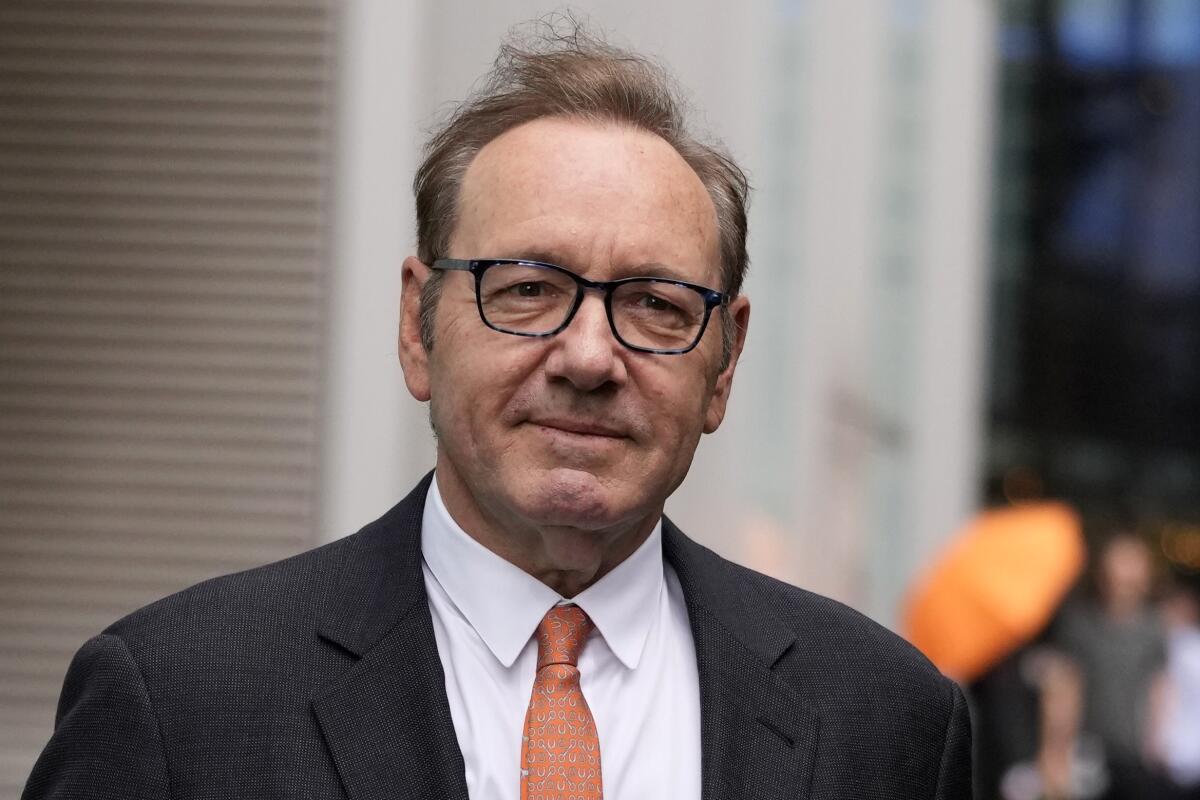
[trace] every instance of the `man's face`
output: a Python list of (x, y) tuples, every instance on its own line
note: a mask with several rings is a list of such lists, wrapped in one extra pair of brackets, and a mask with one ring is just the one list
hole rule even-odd
[[(465, 491), (485, 522), (508, 530), (557, 527), (597, 532), (629, 530), (656, 518), (665, 499), (684, 478), (701, 433), (715, 431), (723, 416), (740, 337), (730, 366), (721, 371), (721, 314), (732, 313), (744, 324), (749, 307), (742, 297), (729, 309), (715, 310), (700, 345), (685, 355), (661, 355), (630, 351), (613, 338), (600, 293), (589, 291), (569, 327), (553, 337), (527, 338), (492, 331), (479, 319), (471, 274), (456, 272), (445, 274), (430, 353), (416, 352), (402, 330), (402, 353), (408, 385), (419, 400), (428, 396), (438, 440), (438, 480), (444, 494)], [(721, 289), (717, 225), (713, 204), (697, 175), (664, 140), (633, 128), (545, 118), (513, 129), (484, 147), (466, 172), (459, 201), (459, 218), (447, 256), (458, 258), (524, 258), (555, 263), (596, 281), (639, 275), (663, 275)], [(412, 259), (406, 263), (406, 317), (412, 320), (413, 283), (424, 268)]]

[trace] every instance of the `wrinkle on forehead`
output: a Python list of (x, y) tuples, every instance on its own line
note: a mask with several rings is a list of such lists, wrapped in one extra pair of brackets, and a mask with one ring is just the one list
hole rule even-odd
[(694, 280), (719, 275), (719, 248), (715, 207), (699, 176), (665, 140), (634, 127), (547, 117), (512, 129), (485, 146), (469, 167), (463, 181), (458, 222), (451, 246), (458, 257), (532, 257), (520, 249), (563, 254), (564, 265), (582, 271), (596, 264), (618, 269), (633, 263), (663, 263), (690, 271)]

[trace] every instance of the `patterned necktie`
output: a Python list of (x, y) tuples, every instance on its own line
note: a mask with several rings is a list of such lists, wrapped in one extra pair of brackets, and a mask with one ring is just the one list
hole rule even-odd
[(537, 629), (538, 661), (530, 705), (527, 713), (522, 751), (521, 800), (564, 800), (571, 797), (580, 800), (603, 800), (598, 732), (591, 713), (580, 689), (580, 673), (576, 666), (579, 655), (594, 625), (578, 605), (555, 606), (547, 612)]

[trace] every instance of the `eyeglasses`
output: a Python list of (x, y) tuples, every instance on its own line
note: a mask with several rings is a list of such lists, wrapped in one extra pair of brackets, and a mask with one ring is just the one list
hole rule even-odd
[(681, 354), (692, 350), (702, 338), (713, 308), (729, 302), (726, 294), (688, 282), (652, 277), (632, 277), (609, 281), (591, 281), (555, 264), (513, 259), (437, 259), (432, 265), (433, 269), (468, 271), (474, 276), (478, 311), (484, 324), (496, 331), (520, 336), (543, 337), (555, 335), (568, 326), (581, 305), (587, 289), (602, 291), (608, 320), (615, 338), (631, 350), (660, 354)]

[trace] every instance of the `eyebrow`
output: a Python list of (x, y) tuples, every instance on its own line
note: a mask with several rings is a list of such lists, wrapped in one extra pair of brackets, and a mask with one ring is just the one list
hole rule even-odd
[[(616, 267), (609, 279), (614, 280), (630, 277), (652, 277), (694, 283), (694, 279), (681, 273), (677, 268), (656, 262), (649, 262), (628, 267)], [(520, 256), (505, 256), (516, 259), (541, 262), (563, 267), (579, 273), (578, 269), (572, 264), (570, 259), (563, 259), (559, 253), (547, 250), (522, 250)]]

